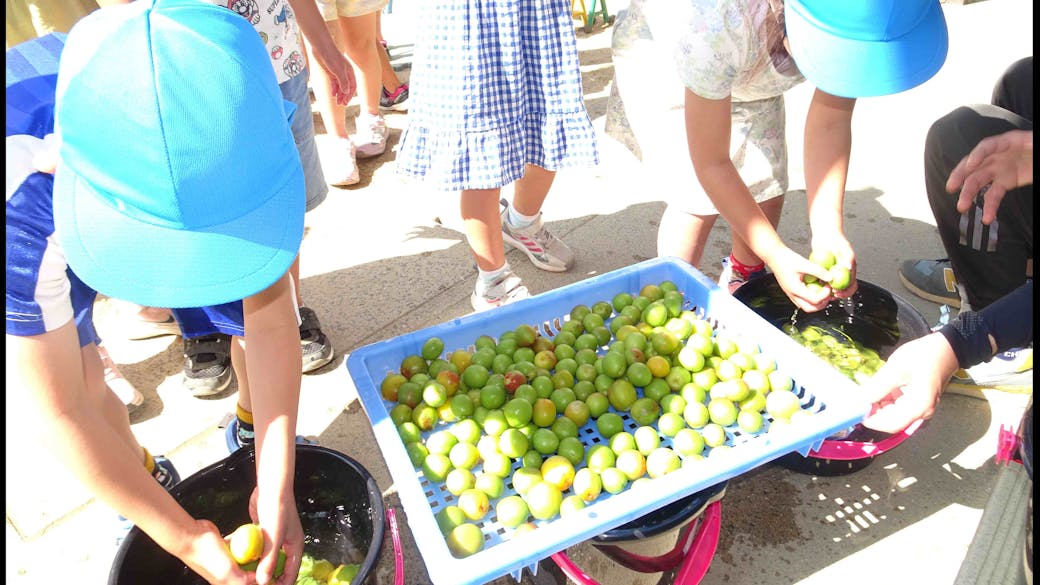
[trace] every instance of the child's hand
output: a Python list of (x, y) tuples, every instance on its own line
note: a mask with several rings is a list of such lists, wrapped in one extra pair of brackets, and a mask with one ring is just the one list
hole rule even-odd
[[(851, 297), (856, 291), (858, 287), (856, 272), (856, 260), (854, 250), (845, 236), (839, 232), (825, 235), (814, 233), (811, 242), (811, 250), (817, 250), (830, 251), (835, 257), (835, 267), (842, 267), (848, 270), (850, 274), (849, 283), (847, 287), (841, 290), (831, 290), (833, 297), (842, 299)], [(821, 284), (826, 284), (822, 281), (828, 279), (821, 279)]]
[(208, 520), (199, 519), (194, 521), (195, 533), (188, 544), (188, 549), (178, 556), (185, 564), (211, 584), (238, 584), (245, 585), (250, 583), (246, 573), (235, 563), (231, 556), (225, 540), (221, 535), (215, 524)]
[(829, 287), (823, 286), (808, 286), (803, 281), (803, 275), (807, 274), (812, 275), (822, 282), (827, 281), (830, 277), (828, 271), (791, 250), (786, 248), (773, 256), (770, 268), (774, 274), (778, 283), (790, 299), (798, 308), (808, 312), (815, 312), (821, 310), (828, 304), (831, 294)]
[[(250, 516), (262, 527), (265, 537), (264, 555), (261, 559), (256, 572), (257, 582), (261, 584), (271, 582), (277, 560), (277, 551), (282, 548), (286, 555), (284, 573), (272, 582), (289, 584), (296, 583), (304, 547), (304, 536), (293, 494), (280, 498), (276, 497), (265, 505), (261, 503), (260, 493), (258, 488), (252, 492), (249, 504)], [(265, 510), (271, 510), (267, 515), (260, 514)]]

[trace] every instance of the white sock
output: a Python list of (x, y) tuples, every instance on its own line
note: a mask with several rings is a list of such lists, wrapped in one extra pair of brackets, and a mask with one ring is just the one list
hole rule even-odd
[(489, 271), (484, 271), (478, 267), (478, 273), (477, 290), (481, 292), (485, 291), (492, 283), (496, 279), (509, 270), (509, 265), (507, 261), (501, 268)]
[(359, 128), (366, 128), (374, 124), (375, 122), (384, 120), (382, 114), (369, 114), (366, 112), (360, 112), (356, 120), (356, 126)]
[(529, 226), (537, 220), (540, 214), (537, 214), (530, 216), (519, 214), (511, 204), (508, 208), (507, 219), (510, 226), (517, 228), (521, 228)]

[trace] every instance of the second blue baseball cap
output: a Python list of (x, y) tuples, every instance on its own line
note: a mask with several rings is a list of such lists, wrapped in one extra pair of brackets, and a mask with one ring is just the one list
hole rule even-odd
[(245, 19), (228, 9), (195, 0), (139, 0), (130, 4), (99, 9), (72, 27), (59, 64), (55, 112), (60, 161), (55, 177), (54, 206), (56, 230), (71, 268), (84, 282), (106, 295), (145, 305), (167, 307), (198, 307), (240, 300), (268, 287), (288, 270), (298, 253), (302, 238), (305, 204), (303, 171), (288, 120), (292, 112), (283, 100), (269, 58), (258, 33)]
[(948, 50), (948, 31), (939, 0), (785, 0), (784, 16), (792, 56), (803, 75), (821, 90), (842, 97), (865, 97), (893, 94), (912, 88), (930, 79), (943, 66)]

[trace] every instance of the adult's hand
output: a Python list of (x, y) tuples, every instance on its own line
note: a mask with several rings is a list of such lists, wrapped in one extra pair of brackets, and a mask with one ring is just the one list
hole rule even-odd
[(908, 342), (897, 349), (863, 388), (864, 396), (873, 403), (872, 411), (862, 423), (865, 427), (883, 432), (894, 433), (901, 431), (917, 419), (926, 419), (932, 416), (944, 387), (958, 367), (957, 359), (945, 337), (937, 332)]
[(984, 190), (982, 223), (988, 225), (996, 218), (997, 210), (1006, 192), (1033, 182), (1032, 170), (1033, 160), (1032, 130), (1015, 130), (983, 139), (968, 155), (961, 160), (951, 173), (946, 184), (947, 191), (953, 193), (959, 191), (957, 210), (964, 214), (974, 203), (980, 192)]

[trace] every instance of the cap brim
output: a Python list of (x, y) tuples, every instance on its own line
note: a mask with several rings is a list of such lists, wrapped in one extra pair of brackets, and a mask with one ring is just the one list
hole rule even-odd
[(247, 215), (230, 222), (192, 231), (180, 230), (134, 220), (111, 206), (70, 168), (62, 164), (55, 175), (54, 210), (56, 232), (63, 246), (68, 263), (77, 276), (94, 289), (106, 295), (148, 306), (178, 308), (207, 306), (240, 300), (267, 288), (287, 271), (297, 256), (302, 239), (305, 207), (303, 177), (299, 173), (265, 203)]
[(818, 88), (833, 95), (855, 98), (888, 95), (911, 89), (931, 78), (943, 66), (948, 50), (948, 31), (939, 2), (932, 2), (926, 15), (912, 32), (896, 39), (875, 42), (840, 38), (815, 26), (794, 7), (785, 11), (785, 23), (793, 57), (801, 73)]

